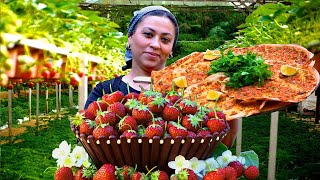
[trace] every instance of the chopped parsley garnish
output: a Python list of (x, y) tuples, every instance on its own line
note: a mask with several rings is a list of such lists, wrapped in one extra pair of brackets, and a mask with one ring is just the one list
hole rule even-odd
[(210, 69), (208, 72), (209, 75), (219, 72), (224, 72), (229, 78), (230, 76), (230, 81), (226, 83), (226, 87), (231, 87), (237, 89), (241, 87), (253, 84), (258, 83), (258, 86), (262, 86), (265, 79), (271, 78), (272, 73), (269, 69), (269, 65), (264, 63), (264, 60), (260, 56), (248, 51), (246, 55), (234, 55), (230, 50), (226, 55), (222, 54), (220, 59), (213, 61), (210, 65)]

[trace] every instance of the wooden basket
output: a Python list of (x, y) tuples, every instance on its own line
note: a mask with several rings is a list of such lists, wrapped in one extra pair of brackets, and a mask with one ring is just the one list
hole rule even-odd
[(189, 137), (185, 138), (178, 137), (174, 139), (169, 136), (162, 139), (159, 137), (154, 137), (152, 140), (145, 136), (141, 137), (134, 136), (130, 140), (123, 136), (118, 137), (110, 136), (108, 140), (106, 137), (101, 137), (96, 141), (92, 135), (87, 136), (84, 134), (79, 134), (79, 131), (71, 124), (71, 128), (74, 133), (88, 153), (96, 167), (100, 168), (103, 164), (108, 163), (121, 167), (127, 165), (134, 167), (137, 166), (137, 170), (141, 172), (147, 172), (146, 166), (149, 170), (156, 165), (158, 169), (165, 171), (170, 174), (172, 174), (172, 170), (168, 166), (168, 162), (174, 160), (177, 155), (182, 155), (188, 160), (194, 157), (203, 160), (208, 158), (213, 152), (218, 143), (225, 137), (230, 128), (227, 122), (227, 128), (219, 134), (208, 135), (204, 140), (202, 137), (193, 138)]

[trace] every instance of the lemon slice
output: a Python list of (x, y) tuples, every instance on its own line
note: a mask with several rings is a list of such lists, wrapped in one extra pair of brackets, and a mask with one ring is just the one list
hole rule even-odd
[(185, 76), (179, 76), (181, 77), (174, 78), (173, 81), (177, 87), (183, 88), (187, 87), (187, 83), (186, 78)]
[(287, 65), (282, 65), (281, 68), (281, 70), (280, 70), (283, 75), (288, 76), (292, 76), (296, 74), (298, 70), (297, 68)]
[(222, 92), (217, 91), (213, 90), (209, 90), (206, 97), (208, 101), (209, 100), (215, 100), (219, 99), (219, 98), (222, 93)]
[(213, 60), (217, 59), (221, 56), (219, 51), (217, 50), (212, 51), (207, 49), (205, 53), (204, 54), (204, 59), (207, 60)]

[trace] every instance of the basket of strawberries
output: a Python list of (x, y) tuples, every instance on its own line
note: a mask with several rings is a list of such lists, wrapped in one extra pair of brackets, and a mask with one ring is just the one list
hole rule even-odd
[(116, 91), (110, 94), (106, 94), (100, 99), (91, 103), (86, 110), (81, 110), (76, 114), (71, 123), (71, 128), (91, 158), (96, 167), (99, 168), (108, 163), (120, 167), (127, 165), (133, 167), (142, 172), (146, 172), (151, 168), (157, 166), (158, 169), (170, 173), (171, 171), (167, 163), (174, 160), (176, 156), (181, 155), (189, 159), (196, 157), (202, 160), (208, 158), (213, 152), (218, 143), (225, 137), (230, 128), (223, 113), (203, 106), (198, 106), (196, 102), (191, 100), (182, 98), (178, 93), (172, 91), (165, 94), (151, 90), (147, 90), (140, 93), (141, 94), (131, 93), (125, 95), (120, 91)]

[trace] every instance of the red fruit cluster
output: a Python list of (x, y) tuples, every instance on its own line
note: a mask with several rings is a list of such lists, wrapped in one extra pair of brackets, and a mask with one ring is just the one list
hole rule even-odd
[(93, 173), (92, 172), (92, 171), (85, 169), (85, 170), (81, 168), (77, 170), (75, 174), (74, 175), (71, 169), (72, 168), (66, 167), (61, 167), (55, 172), (54, 179), (57, 180), (92, 180)]
[(93, 180), (139, 180), (143, 179), (162, 180), (169, 180), (169, 177), (167, 173), (163, 171), (158, 170), (154, 171), (151, 171), (146, 174), (138, 171), (132, 167), (128, 166), (127, 165), (120, 168), (116, 168), (116, 167), (110, 164), (105, 164), (93, 175)]
[(148, 90), (138, 94), (132, 93), (125, 95), (119, 91), (114, 92), (110, 94), (106, 94), (100, 99), (91, 103), (88, 107), (88, 109), (81, 112), (83, 116), (83, 122), (79, 125), (80, 134), (92, 135), (97, 139), (102, 136), (109, 138), (111, 135), (119, 138), (122, 135), (128, 138), (135, 136), (147, 136), (148, 138), (152, 138), (156, 136), (162, 138), (166, 135), (169, 135), (173, 138), (181, 137), (185, 139), (188, 135), (194, 138), (198, 136), (204, 138), (215, 133), (220, 133), (226, 129), (227, 125), (224, 114), (223, 112), (215, 111), (203, 106), (198, 106), (196, 102), (187, 99), (183, 99), (179, 94), (171, 92), (167, 94), (163, 94), (152, 90)]
[(245, 169), (243, 165), (238, 161), (234, 161), (227, 164), (229, 165), (223, 168), (219, 168), (216, 170), (207, 172), (205, 176), (204, 175), (203, 180), (235, 180), (239, 178), (243, 175), (246, 178), (244, 179), (252, 180), (257, 179), (259, 175), (259, 170), (257, 167), (252, 165)]

